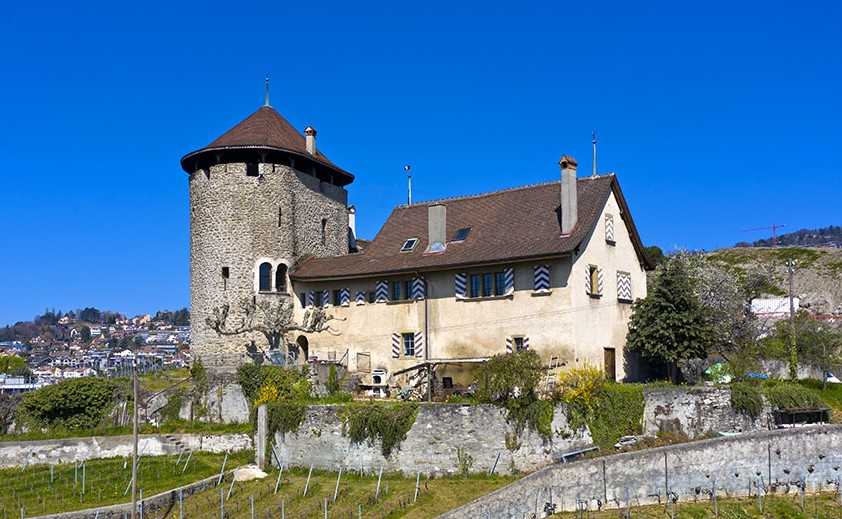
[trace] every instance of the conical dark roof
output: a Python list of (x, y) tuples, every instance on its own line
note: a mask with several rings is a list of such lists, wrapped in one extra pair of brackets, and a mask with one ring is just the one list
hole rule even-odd
[(334, 164), (318, 150), (312, 155), (306, 151), (306, 139), (282, 116), (270, 106), (263, 106), (255, 112), (204, 148), (194, 151), (184, 156), (181, 161), (182, 168), (189, 173), (206, 165), (221, 162), (241, 162), (249, 151), (256, 156), (262, 153), (262, 157), (284, 155), (305, 159), (305, 162), (311, 162), (325, 172), (331, 174), (338, 185), (345, 185), (353, 181), (353, 175), (343, 170)]

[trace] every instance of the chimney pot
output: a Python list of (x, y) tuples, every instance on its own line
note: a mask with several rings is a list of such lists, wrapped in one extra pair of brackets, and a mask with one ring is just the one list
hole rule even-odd
[(567, 155), (563, 155), (559, 161), (559, 165), (561, 166), (562, 170), (567, 169), (571, 169), (575, 172), (577, 168), (578, 164), (575, 158)]
[(316, 137), (317, 131), (309, 125), (304, 129), (305, 137), (306, 151), (312, 155), (316, 155)]

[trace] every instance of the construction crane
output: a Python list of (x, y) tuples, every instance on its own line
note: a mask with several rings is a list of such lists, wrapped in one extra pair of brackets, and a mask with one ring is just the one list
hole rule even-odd
[(777, 229), (782, 228), (786, 226), (785, 224), (773, 224), (770, 226), (744, 230), (740, 232), (752, 232), (766, 230), (772, 229), (773, 233), (773, 248), (777, 248)]

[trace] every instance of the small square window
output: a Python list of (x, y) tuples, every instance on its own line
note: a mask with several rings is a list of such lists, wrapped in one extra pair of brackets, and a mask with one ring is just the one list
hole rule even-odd
[(455, 234), (452, 240), (450, 241), (455, 242), (464, 241), (467, 237), (468, 236), (471, 229), (470, 227), (466, 228), (460, 228)]
[(413, 251), (417, 244), (418, 244), (419, 240), (418, 238), (410, 238), (405, 241), (401, 249), (400, 248), (400, 252), (408, 252)]
[(249, 176), (253, 177), (257, 177), (259, 174), (258, 164), (256, 163), (247, 163), (246, 168), (246, 175)]
[(229, 267), (222, 267), (222, 277), (225, 279), (229, 279), (230, 277), (230, 271)]
[(414, 340), (415, 338), (414, 333), (402, 333), (403, 355), (406, 356), (410, 356), (410, 357), (415, 355), (415, 347)]

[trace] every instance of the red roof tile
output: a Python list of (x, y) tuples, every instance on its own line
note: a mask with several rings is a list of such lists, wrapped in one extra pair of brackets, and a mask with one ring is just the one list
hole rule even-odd
[[(290, 275), (298, 280), (372, 276), (379, 274), (441, 269), (466, 265), (524, 260), (532, 258), (562, 256), (571, 253), (582, 241), (593, 227), (610, 193), (614, 192), (632, 235), (632, 240), (642, 262), (649, 265), (614, 174), (577, 179), (578, 223), (570, 235), (562, 236), (560, 229), (560, 182), (552, 182), (490, 193), (396, 207), (376, 237), (362, 252), (339, 257), (310, 259)], [(438, 203), (445, 205), (447, 240), (452, 239), (458, 229), (471, 227), (468, 238), (461, 242), (448, 242), (445, 252), (435, 254), (425, 253), (428, 243), (428, 207)], [(419, 242), (412, 252), (400, 253), (401, 246), (409, 238), (418, 238)]]
[(260, 149), (290, 152), (295, 155), (307, 158), (330, 168), (353, 179), (353, 175), (343, 170), (334, 164), (323, 154), (317, 148), (315, 156), (306, 151), (306, 139), (282, 116), (275, 110), (269, 106), (264, 106), (259, 109), (204, 148), (197, 150), (186, 155), (182, 159), (182, 166), (186, 171), (191, 172), (188, 166), (197, 156), (216, 151), (225, 150)]

